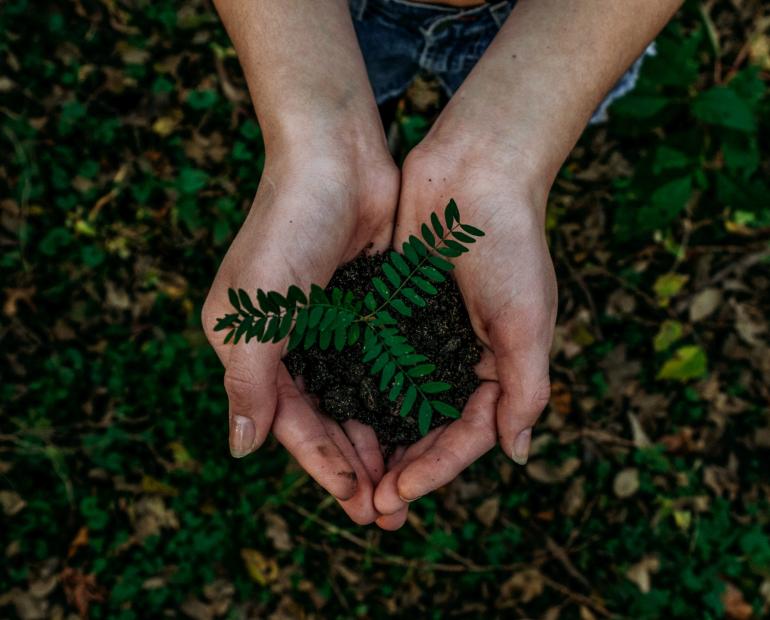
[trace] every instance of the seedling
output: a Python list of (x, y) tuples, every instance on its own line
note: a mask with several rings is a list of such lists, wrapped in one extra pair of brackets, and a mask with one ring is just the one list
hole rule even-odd
[(435, 284), (443, 283), (454, 266), (448, 259), (456, 258), (469, 251), (468, 246), (485, 234), (480, 229), (460, 222), (459, 210), (454, 200), (450, 200), (444, 211), (443, 223), (434, 211), (429, 222), (421, 225), (421, 239), (413, 235), (402, 246), (402, 253), (391, 251), (381, 267), (384, 278), (374, 277), (371, 281), (373, 290), (358, 300), (352, 292), (335, 287), (328, 293), (320, 286), (312, 283), (308, 295), (293, 284), (285, 296), (275, 291), (256, 290), (256, 301), (243, 289), (228, 289), (229, 299), (235, 311), (218, 319), (214, 331), (229, 330), (223, 342), (236, 344), (242, 339), (276, 343), (289, 336), (288, 349), (317, 347), (326, 351), (331, 345), (338, 351), (363, 339), (363, 362), (370, 365), (370, 375), (379, 375), (379, 388), (398, 407), (401, 416), (409, 415), (416, 407), (420, 434), (428, 433), (434, 411), (455, 419), (461, 415), (456, 408), (438, 399), (437, 395), (453, 389), (451, 384), (430, 379), (435, 367), (426, 356), (419, 354), (399, 331), (394, 314), (412, 317), (412, 307), (426, 307), (425, 295), (437, 295)]

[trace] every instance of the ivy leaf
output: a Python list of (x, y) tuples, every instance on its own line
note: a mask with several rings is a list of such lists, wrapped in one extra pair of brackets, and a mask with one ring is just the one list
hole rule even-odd
[(399, 413), (400, 416), (404, 417), (409, 414), (415, 403), (417, 395), (417, 390), (414, 384), (413, 384), (408, 387), (400, 408)]
[(433, 410), (430, 402), (426, 399), (424, 399), (420, 406), (418, 414), (418, 426), (420, 433), (424, 436), (428, 433), (432, 419)]

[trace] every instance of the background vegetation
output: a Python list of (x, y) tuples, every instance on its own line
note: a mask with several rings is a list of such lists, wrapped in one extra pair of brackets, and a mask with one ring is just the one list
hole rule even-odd
[[(770, 337), (767, 326), (770, 303), (769, 9), (758, 0), (691, 2), (659, 38), (659, 55), (646, 63), (639, 89), (612, 107), (609, 125), (588, 130), (561, 172), (550, 199), (549, 236), (560, 279), (560, 316), (553, 356), (553, 400), (536, 434), (533, 457), (526, 468), (515, 467), (496, 449), (449, 486), (414, 504), (407, 527), (395, 535), (355, 526), (273, 442), (243, 462), (228, 457), (222, 370), (199, 329), (199, 309), (210, 281), (256, 190), (264, 158), (260, 136), (231, 45), (208, 2), (77, 0), (55, 3), (6, 0), (0, 8), (0, 270), (3, 292), (0, 316), (0, 554), (0, 613), (1, 617), (190, 618), (604, 618), (752, 618), (770, 610)], [(424, 83), (401, 102), (391, 137), (403, 155), (435, 115), (436, 92)]]

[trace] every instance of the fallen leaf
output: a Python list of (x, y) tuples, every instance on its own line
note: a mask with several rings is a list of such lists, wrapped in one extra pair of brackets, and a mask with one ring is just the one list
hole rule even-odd
[(499, 496), (493, 496), (483, 501), (474, 511), (479, 521), (487, 527), (491, 527), (495, 521), (499, 513), (500, 504), (500, 500)]
[(264, 586), (276, 580), (279, 574), (278, 566), (276, 562), (273, 558), (266, 558), (262, 553), (255, 549), (246, 548), (241, 550), (241, 556), (248, 572), (251, 578), (259, 584)]
[(689, 276), (685, 274), (667, 273), (658, 277), (653, 285), (653, 289), (656, 294), (660, 307), (667, 307), (674, 296), (679, 293), (683, 286), (689, 280)]
[(26, 502), (19, 494), (14, 491), (2, 490), (0, 493), (0, 506), (2, 506), (3, 513), (7, 516), (14, 516), (26, 507)]
[(526, 569), (515, 573), (500, 586), (499, 604), (512, 600), (519, 601), (523, 603), (527, 603), (537, 597), (544, 591), (545, 583), (542, 574), (536, 569)]
[(663, 379), (668, 379), (682, 381), (704, 377), (708, 373), (706, 352), (699, 346), (695, 345), (688, 345), (679, 348), (671, 359), (667, 360), (659, 372), (656, 378)]
[(631, 581), (636, 584), (640, 591), (645, 594), (649, 592), (651, 588), (651, 573), (657, 573), (660, 567), (659, 559), (655, 556), (645, 556), (638, 562), (630, 567), (626, 572), (626, 577)]
[(721, 598), (725, 609), (726, 616), (731, 620), (748, 620), (753, 617), (753, 608), (744, 598), (743, 593), (735, 585), (727, 582)]
[(289, 551), (293, 548), (287, 522), (280, 516), (274, 513), (268, 513), (266, 516), (267, 525), (266, 532), (267, 537), (271, 539), (275, 548), (280, 551)]
[(693, 298), (689, 307), (689, 317), (691, 322), (697, 322), (711, 315), (722, 302), (722, 294), (719, 289), (711, 288), (706, 288), (696, 294)]
[(627, 468), (620, 471), (615, 477), (613, 483), (613, 490), (616, 496), (620, 498), (627, 498), (632, 496), (639, 490), (639, 471), (635, 468)]
[(653, 341), (655, 351), (660, 352), (668, 349), (671, 345), (682, 337), (684, 332), (683, 326), (680, 322), (672, 320), (665, 320), (661, 325)]
[(579, 459), (575, 457), (570, 457), (559, 465), (552, 464), (542, 459), (535, 460), (527, 464), (526, 469), (527, 474), (536, 481), (547, 484), (554, 484), (562, 482), (570, 477), (573, 473), (579, 469), (581, 463)]

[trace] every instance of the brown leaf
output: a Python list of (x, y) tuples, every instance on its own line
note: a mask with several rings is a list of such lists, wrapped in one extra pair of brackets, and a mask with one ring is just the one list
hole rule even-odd
[(500, 594), (498, 600), (498, 606), (510, 600), (520, 601), (526, 604), (540, 595), (544, 590), (545, 586), (545, 582), (541, 573), (536, 569), (528, 569), (514, 573), (500, 588)]
[(526, 469), (527, 474), (536, 481), (547, 484), (556, 484), (567, 479), (578, 470), (581, 464), (580, 460), (575, 457), (570, 457), (559, 465), (554, 465), (542, 459), (538, 459), (527, 464)]
[(627, 498), (632, 496), (639, 490), (639, 473), (637, 468), (626, 468), (617, 473), (613, 482), (613, 490), (616, 496), (620, 498)]
[(485, 500), (478, 506), (474, 512), (478, 519), (482, 523), (487, 527), (491, 527), (495, 521), (499, 513), (500, 504), (500, 500), (499, 496), (494, 496)]
[(5, 515), (10, 517), (15, 515), (25, 508), (26, 502), (19, 494), (14, 491), (2, 490), (0, 493), (0, 505)]
[(278, 565), (274, 559), (265, 557), (261, 552), (255, 549), (246, 548), (241, 550), (241, 556), (248, 572), (251, 578), (259, 584), (264, 586), (276, 580), (279, 574)]
[(651, 573), (656, 573), (660, 567), (659, 559), (655, 556), (650, 555), (644, 557), (638, 562), (630, 567), (626, 572), (626, 577), (631, 581), (636, 584), (641, 592), (647, 594), (651, 588)]
[(268, 513), (266, 516), (267, 525), (266, 532), (267, 537), (271, 539), (276, 550), (283, 551), (289, 551), (293, 548), (287, 522), (281, 517), (274, 513)]
[(726, 583), (725, 589), (722, 595), (722, 602), (724, 606), (726, 615), (731, 620), (748, 620), (753, 617), (753, 607), (745, 601), (743, 593), (735, 586), (730, 583)]
[(69, 567), (65, 567), (60, 576), (64, 591), (68, 602), (75, 607), (81, 617), (87, 617), (91, 602), (101, 602), (105, 601), (106, 591), (96, 583), (96, 576), (92, 574), (88, 575), (77, 569)]
[(693, 298), (689, 306), (689, 313), (690, 321), (697, 322), (707, 317), (713, 313), (722, 302), (722, 294), (720, 290), (715, 288), (706, 288), (697, 293)]

